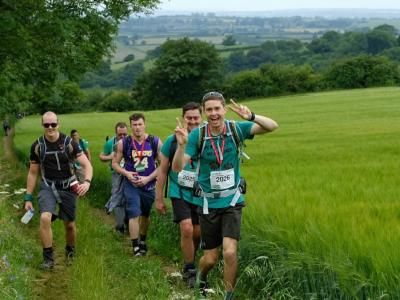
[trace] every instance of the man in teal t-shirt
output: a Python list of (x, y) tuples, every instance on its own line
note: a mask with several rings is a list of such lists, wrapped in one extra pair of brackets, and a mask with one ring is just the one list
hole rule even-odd
[[(87, 140), (81, 138), (79, 133), (76, 129), (72, 129), (70, 133), (70, 136), (75, 143), (77, 143), (83, 152), (87, 157), (90, 162), (91, 160), (91, 156), (89, 148), (89, 144)], [(78, 161), (75, 160), (74, 163), (75, 173), (79, 181), (82, 182), (84, 178), (83, 177), (83, 172), (81, 167)]]
[[(163, 190), (168, 179), (169, 183), (168, 196), (172, 202), (174, 218), (174, 222), (179, 224), (180, 228), (182, 256), (184, 260), (183, 275), (184, 280), (190, 288), (194, 287), (196, 277), (195, 258), (195, 254), (199, 244), (200, 238), (200, 228), (197, 210), (197, 206), (193, 204), (193, 192), (192, 187), (197, 175), (196, 164), (196, 159), (191, 160), (180, 173), (173, 172), (170, 167), (176, 148), (176, 140), (175, 135), (170, 135), (166, 140), (161, 149), (161, 160), (159, 172), (156, 185), (156, 208), (159, 213), (166, 214), (166, 207), (164, 199)], [(182, 107), (182, 117), (187, 126), (188, 132), (198, 127), (202, 121), (201, 114), (201, 107), (199, 103), (189, 102)]]
[(237, 245), (240, 235), (241, 218), (244, 199), (242, 193), (244, 188), (240, 183), (239, 153), (233, 134), (237, 135), (241, 143), (246, 139), (252, 139), (254, 135), (263, 134), (275, 130), (278, 126), (274, 120), (254, 113), (246, 106), (236, 104), (232, 99), (229, 108), (246, 121), (242, 122), (235, 122), (233, 131), (229, 122), (225, 120), (226, 111), (225, 100), (222, 94), (218, 92), (210, 92), (205, 94), (202, 100), (203, 109), (208, 123), (203, 128), (195, 129), (188, 135), (187, 129), (179, 124), (175, 130), (178, 144), (172, 166), (173, 171), (180, 171), (189, 161), (191, 157), (199, 157), (198, 163), (200, 166), (198, 184), (194, 184), (194, 191), (199, 197), (194, 202), (202, 207), (199, 214), (202, 246), (204, 254), (200, 261), (197, 282), (200, 293), (204, 295), (207, 290), (207, 274), (214, 267), (218, 260), (219, 254), (218, 248), (222, 245), (223, 250), (224, 268), (225, 299), (232, 299), (237, 276)]
[(127, 124), (124, 122), (118, 122), (115, 126), (115, 136), (112, 138), (107, 140), (104, 145), (102, 153), (100, 153), (99, 157), (102, 162), (109, 162), (110, 169), (112, 174), (112, 182), (111, 195), (109, 199), (105, 205), (105, 211), (109, 214), (114, 210), (115, 217), (116, 223), (115, 229), (120, 232), (123, 233), (125, 229), (125, 211), (123, 195), (121, 187), (121, 183), (122, 177), (112, 169), (111, 165), (112, 159), (114, 155), (115, 149), (115, 145), (123, 138), (127, 135)]

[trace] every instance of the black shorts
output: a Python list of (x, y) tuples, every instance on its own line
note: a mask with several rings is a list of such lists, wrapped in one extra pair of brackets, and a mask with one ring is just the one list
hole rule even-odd
[(57, 200), (55, 195), (50, 187), (41, 182), (40, 189), (38, 196), (38, 201), (39, 209), (40, 213), (47, 212), (51, 212), (53, 222), (57, 217), (65, 221), (74, 221), (76, 217), (76, 205), (77, 195), (73, 192), (69, 190), (57, 189), (59, 195), (62, 203), (59, 203), (59, 211), (57, 214)]
[(193, 225), (198, 225), (199, 223), (198, 206), (197, 206), (182, 199), (176, 198), (171, 198), (172, 202), (173, 211), (174, 217), (173, 221), (176, 223), (180, 223), (183, 220), (187, 219), (191, 219)]
[(201, 248), (207, 250), (213, 249), (219, 247), (222, 243), (224, 237), (232, 238), (238, 240), (240, 239), (240, 230), (241, 226), (242, 208), (245, 206), (241, 203), (233, 207), (230, 206), (226, 208), (209, 208), (209, 214), (203, 214), (202, 207), (198, 208), (199, 215), (201, 235)]

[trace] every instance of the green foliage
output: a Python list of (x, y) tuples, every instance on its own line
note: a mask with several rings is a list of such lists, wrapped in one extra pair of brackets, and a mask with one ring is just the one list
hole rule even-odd
[[(17, 83), (17, 89), (26, 88), (28, 92), (32, 91), (32, 97), (28, 99), (30, 103), (35, 103), (43, 98), (53, 98), (57, 101), (59, 96), (54, 88), (55, 83), (61, 78), (76, 81), (87, 71), (93, 68), (105, 57), (111, 54), (113, 35), (117, 32), (120, 21), (131, 14), (150, 10), (158, 4), (159, 0), (151, 0), (139, 1), (135, 0), (125, 1), (63, 1), (59, 0), (51, 1), (32, 1), (28, 0), (14, 1), (2, 1), (0, 17), (0, 34), (2, 41), (0, 49), (0, 75), (7, 82)], [(6, 88), (0, 83), (1, 98), (8, 98), (10, 94), (15, 93), (13, 85)], [(43, 111), (43, 105), (33, 107), (34, 111)]]
[(227, 46), (232, 46), (236, 44), (236, 40), (233, 35), (229, 35), (225, 36), (225, 37), (222, 42), (222, 45)]
[(143, 107), (147, 109), (156, 108), (177, 107), (189, 101), (197, 100), (198, 98), (205, 90), (214, 88), (220, 77), (220, 72), (221, 62), (214, 46), (208, 43), (198, 40), (190, 40), (188, 37), (183, 39), (166, 41), (161, 47), (161, 54), (155, 62), (154, 67), (144, 73), (136, 82), (133, 89), (133, 97)]
[(127, 111), (131, 110), (136, 109), (136, 105), (135, 101), (132, 100), (127, 92), (123, 91), (113, 91), (106, 95), (105, 95), (103, 100), (100, 104), (100, 109), (104, 111)]
[(135, 55), (133, 54), (128, 54), (127, 56), (123, 58), (123, 62), (127, 62), (132, 61), (135, 59)]
[(325, 75), (325, 80), (330, 87), (337, 88), (361, 88), (377, 86), (385, 86), (399, 84), (400, 74), (399, 67), (394, 63), (389, 61), (388, 57), (377, 57), (364, 55), (358, 57), (337, 61), (331, 66)]
[(314, 80), (314, 73), (312, 67), (309, 65), (296, 66), (292, 65), (279, 65), (265, 64), (260, 67), (261, 75), (265, 78), (268, 83), (265, 95), (275, 95), (288, 94), (308, 92), (312, 91), (316, 89), (316, 84)]
[(231, 77), (225, 80), (224, 87), (223, 89), (225, 93), (234, 97), (240, 98), (253, 97), (257, 97), (264, 96), (267, 83), (267, 80), (260, 74), (259, 70), (252, 70), (250, 71), (243, 71), (235, 74)]

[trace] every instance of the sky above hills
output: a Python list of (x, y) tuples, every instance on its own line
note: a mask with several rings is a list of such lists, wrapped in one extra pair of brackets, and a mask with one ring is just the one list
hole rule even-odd
[(157, 11), (160, 12), (169, 10), (180, 11), (206, 12), (229, 11), (263, 11), (280, 10), (303, 9), (349, 8), (380, 9), (400, 9), (400, 0), (340, 0), (332, 1), (310, 0), (303, 1), (293, 0), (265, 1), (267, 0), (202, 0), (198, 1), (186, 0), (162, 0), (162, 3)]

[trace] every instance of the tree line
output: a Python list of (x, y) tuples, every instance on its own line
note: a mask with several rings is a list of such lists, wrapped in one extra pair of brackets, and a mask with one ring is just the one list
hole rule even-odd
[[(0, 34), (2, 41), (0, 48), (0, 115), (13, 112), (40, 113), (48, 109), (63, 113), (99, 110), (104, 111), (117, 111), (153, 109), (178, 107), (188, 101), (196, 101), (206, 91), (217, 89), (230, 97), (242, 98), (271, 96), (332, 89), (395, 85), (399, 84), (400, 39), (396, 28), (390, 25), (382, 25), (365, 32), (342, 32), (329, 31), (309, 42), (294, 40), (266, 41), (256, 48), (234, 50), (225, 59), (213, 44), (188, 37), (174, 40), (168, 40), (159, 47), (148, 52), (145, 61), (134, 61), (118, 71), (111, 70), (109, 61), (103, 59), (111, 55), (113, 38), (121, 21), (132, 13), (150, 10), (158, 4), (158, 0), (138, 1), (102, 1), (103, 9), (89, 1), (68, 2), (57, 0), (49, 2), (21, 0), (17, 1), (2, 1), (0, 13)], [(101, 90), (83, 90), (100, 85)]]
[[(185, 38), (177, 40), (170, 40), (148, 53), (148, 59), (153, 62), (150, 69), (142, 69), (133, 76), (123, 77), (131, 79), (132, 90), (125, 93), (125, 100), (129, 105), (119, 103), (124, 93), (119, 91), (117, 97), (109, 93), (105, 95), (105, 103), (101, 100), (96, 108), (102, 110), (107, 109), (114, 110), (153, 109), (177, 107), (190, 100), (196, 101), (204, 91), (215, 89), (223, 92), (230, 97), (244, 98), (273, 96), (336, 89), (344, 89), (396, 85), (400, 84), (400, 38), (396, 29), (389, 25), (380, 25), (367, 32), (341, 32), (329, 31), (309, 43), (296, 40), (287, 40), (267, 41), (256, 48), (233, 51), (227, 58), (222, 59), (217, 49), (211, 44), (194, 39)], [(134, 67), (142, 62), (136, 62), (129, 67), (116, 73), (111, 72), (106, 76), (116, 79), (111, 75), (126, 74)], [(129, 81), (121, 81), (125, 85)], [(126, 87), (119, 84), (120, 88)]]

